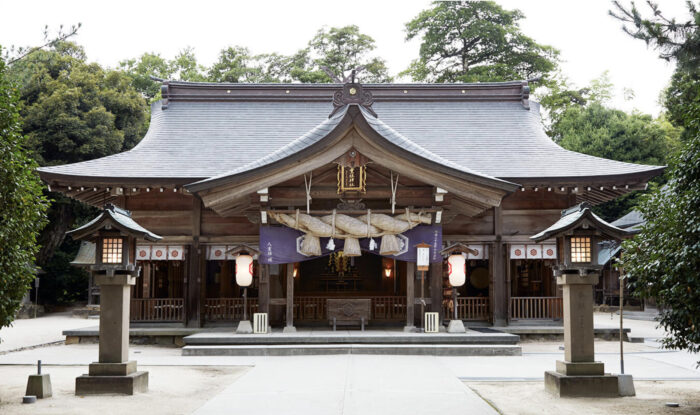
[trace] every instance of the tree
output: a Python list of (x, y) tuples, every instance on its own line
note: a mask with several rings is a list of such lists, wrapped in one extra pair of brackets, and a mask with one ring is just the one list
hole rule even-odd
[(12, 322), (31, 281), (34, 277), (34, 256), (38, 250), (37, 237), (45, 222), (46, 200), (42, 194), (42, 185), (35, 171), (36, 165), (25, 148), (26, 139), (22, 134), (19, 112), (20, 105), (18, 92), (7, 77), (7, 70), (4, 59), (0, 59), (0, 155), (0, 219), (0, 286), (0, 327), (8, 326)]
[[(246, 82), (251, 83), (276, 82), (326, 83), (341, 80), (350, 75), (352, 69), (359, 69), (358, 78), (365, 82), (387, 82), (391, 81), (385, 61), (377, 57), (371, 57), (370, 53), (375, 49), (375, 42), (373, 38), (360, 32), (358, 26), (353, 25), (337, 28), (321, 28), (309, 42), (306, 48), (299, 50), (295, 54), (288, 56), (275, 53), (252, 55), (248, 49), (240, 46), (229, 47), (221, 51), (218, 60), (208, 71), (208, 80), (215, 82)], [(332, 73), (333, 79), (328, 73)]]
[(162, 79), (171, 79), (173, 74), (172, 65), (159, 54), (153, 53), (145, 53), (138, 58), (126, 60), (120, 62), (120, 68), (129, 75), (133, 79), (131, 83), (134, 88), (150, 100), (155, 100), (160, 99), (160, 84), (150, 77), (156, 77)]
[(621, 20), (627, 33), (656, 47), (661, 53), (660, 57), (677, 63), (676, 71), (664, 101), (671, 121), (683, 129), (681, 151), (672, 161), (667, 185), (645, 197), (639, 208), (646, 220), (641, 232), (631, 240), (624, 243), (625, 253), (622, 264), (626, 270), (636, 295), (643, 298), (654, 297), (662, 308), (659, 322), (666, 330), (667, 335), (663, 340), (663, 345), (668, 348), (700, 352), (700, 125), (699, 72), (700, 48), (698, 44), (700, 37), (700, 15), (693, 3), (687, 2), (690, 18), (684, 24), (665, 17), (655, 4), (648, 2), (652, 14), (650, 18), (643, 17), (634, 4), (627, 10), (615, 1), (611, 14)]
[[(23, 105), (21, 112), (23, 123), (22, 129), (27, 138), (25, 145), (40, 165), (49, 165), (71, 163), (110, 155), (133, 147), (145, 133), (148, 107), (145, 98), (131, 86), (132, 78), (120, 71), (105, 70), (95, 63), (88, 63), (82, 47), (69, 42), (57, 42), (47, 50), (38, 50), (13, 65), (8, 74), (17, 83)], [(65, 233), (76, 220), (92, 214), (92, 209), (59, 193), (46, 193), (52, 202), (48, 212), (49, 222), (40, 235), (41, 250), (37, 254), (37, 262), (46, 272), (68, 269), (68, 273), (48, 274), (47, 277), (57, 280), (74, 278), (72, 273), (85, 275), (76, 269), (72, 270), (62, 265), (71, 254), (75, 256), (77, 245), (65, 242)], [(57, 250), (65, 254), (54, 255)]]
[(418, 16), (406, 24), (407, 40), (421, 36), (421, 43), (419, 56), (403, 74), (410, 75), (414, 80), (434, 82), (476, 82), (505, 81), (541, 77), (546, 78), (557, 66), (558, 51), (552, 47), (539, 44), (521, 32), (518, 23), (525, 16), (518, 10), (505, 10), (493, 1), (460, 1), (456, 2), (434, 2), (432, 8), (421, 12)]
[(360, 33), (358, 26), (352, 25), (338, 28), (321, 28), (309, 43), (307, 49), (300, 51), (297, 55), (297, 60), (308, 54), (309, 64), (304, 68), (304, 72), (296, 71), (296, 78), (309, 80), (327, 82), (334, 81), (324, 72), (325, 68), (342, 80), (351, 74), (352, 70), (360, 67), (364, 68), (357, 76), (367, 83), (378, 83), (391, 81), (385, 61), (377, 57), (370, 57), (369, 53), (376, 48), (374, 39), (367, 35)]

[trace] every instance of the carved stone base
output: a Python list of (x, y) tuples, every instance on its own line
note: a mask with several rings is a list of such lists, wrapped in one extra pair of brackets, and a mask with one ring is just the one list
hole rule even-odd
[(137, 392), (148, 392), (148, 372), (142, 371), (138, 371), (124, 376), (96, 376), (84, 375), (76, 378), (76, 390), (75, 394), (79, 396), (86, 395), (111, 394), (121, 394), (132, 395)]
[(293, 326), (285, 326), (283, 329), (283, 333), (296, 333), (297, 331), (295, 327)]
[(611, 375), (583, 376), (567, 376), (557, 372), (551, 371), (545, 372), (545, 389), (550, 393), (558, 397), (618, 397), (620, 396), (617, 376)]

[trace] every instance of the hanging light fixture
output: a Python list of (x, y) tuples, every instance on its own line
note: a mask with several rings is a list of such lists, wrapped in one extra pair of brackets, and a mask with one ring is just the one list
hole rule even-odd
[(466, 262), (465, 257), (461, 254), (453, 254), (448, 257), (448, 271), (450, 284), (454, 287), (461, 286), (465, 284), (466, 278)]
[(247, 287), (251, 285), (253, 277), (253, 259), (251, 255), (245, 254), (241, 254), (236, 257), (236, 282), (239, 286), (243, 287)]

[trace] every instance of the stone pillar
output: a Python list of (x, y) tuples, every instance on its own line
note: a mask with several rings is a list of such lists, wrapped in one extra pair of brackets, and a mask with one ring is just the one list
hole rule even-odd
[(130, 315), (130, 287), (135, 284), (135, 279), (129, 275), (118, 275), (111, 277), (101, 275), (97, 277), (97, 282), (101, 287), (102, 299), (99, 330), (99, 363), (122, 363), (128, 360), (129, 325)]
[(287, 266), (287, 270), (286, 275), (287, 279), (286, 298), (286, 325), (283, 331), (285, 333), (296, 332), (296, 329), (293, 324), (294, 296), (294, 277), (293, 273), (294, 269), (294, 264), (290, 262)]
[(404, 327), (404, 331), (411, 332), (416, 330), (415, 323), (415, 272), (416, 264), (411, 262), (406, 262), (406, 326)]
[(557, 277), (557, 284), (562, 286), (563, 290), (564, 331), (565, 343), (565, 361), (556, 361), (556, 372), (549, 371), (545, 372), (545, 387), (547, 391), (561, 397), (590, 396), (600, 397), (607, 396), (619, 396), (618, 383), (618, 376), (604, 375), (604, 363), (594, 361), (593, 301), (592, 294), (592, 287), (598, 283), (599, 275), (594, 273), (583, 275), (576, 273), (566, 273)]
[(95, 283), (101, 287), (101, 304), (99, 342), (99, 361), (89, 364), (89, 374), (76, 378), (76, 395), (118, 393), (131, 395), (135, 392), (144, 392), (148, 390), (148, 372), (136, 372), (136, 361), (128, 359), (129, 326), (130, 310), (130, 287), (134, 285), (136, 278), (130, 274), (117, 274), (113, 276), (98, 274), (95, 278)]

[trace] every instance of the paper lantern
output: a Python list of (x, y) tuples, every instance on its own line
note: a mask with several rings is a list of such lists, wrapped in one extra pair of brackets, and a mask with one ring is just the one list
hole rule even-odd
[(236, 261), (236, 282), (239, 286), (243, 287), (247, 287), (251, 285), (253, 277), (253, 258), (249, 255), (243, 254), (237, 256)]
[(448, 271), (450, 284), (454, 287), (460, 286), (464, 285), (466, 278), (466, 262), (464, 256), (460, 254), (456, 254), (448, 256)]

